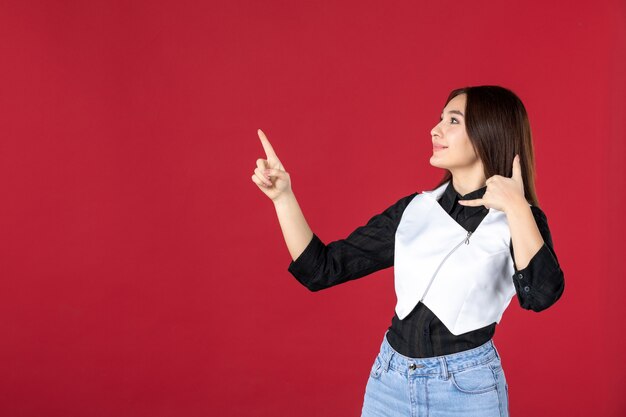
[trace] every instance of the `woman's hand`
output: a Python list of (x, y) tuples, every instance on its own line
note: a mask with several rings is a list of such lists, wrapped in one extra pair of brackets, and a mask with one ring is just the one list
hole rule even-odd
[(511, 178), (495, 175), (486, 180), (487, 190), (481, 199), (467, 200), (459, 200), (459, 204), (467, 206), (478, 206), (483, 205), (487, 208), (493, 208), (507, 213), (511, 209), (522, 202), (527, 205), (525, 198), (521, 167), (518, 154), (513, 160), (512, 174)]
[(274, 202), (281, 196), (291, 192), (291, 187), (290, 176), (285, 170), (264, 133), (258, 128), (258, 135), (260, 139), (266, 155), (266, 159), (259, 158), (256, 162), (257, 166), (254, 171), (254, 175), (252, 175), (252, 181)]

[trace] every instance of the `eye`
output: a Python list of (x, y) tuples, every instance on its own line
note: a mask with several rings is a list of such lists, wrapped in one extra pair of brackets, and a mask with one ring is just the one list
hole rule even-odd
[[(453, 121), (456, 122), (457, 125), (459, 122), (457, 118), (451, 117), (450, 119), (452, 123)], [(441, 116), (439, 121), (441, 122), (443, 119)]]

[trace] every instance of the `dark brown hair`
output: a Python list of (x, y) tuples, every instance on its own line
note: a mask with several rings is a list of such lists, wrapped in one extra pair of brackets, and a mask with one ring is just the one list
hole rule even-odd
[[(511, 177), (514, 155), (519, 154), (526, 201), (534, 206), (539, 207), (534, 185), (535, 173), (535, 167), (531, 128), (526, 110), (521, 100), (511, 90), (498, 86), (485, 85), (455, 89), (449, 94), (444, 107), (455, 97), (461, 94), (466, 94), (465, 123), (467, 134), (477, 155), (483, 163), (485, 179), (495, 175)], [(443, 177), (435, 188), (452, 179), (452, 174), (447, 169)]]

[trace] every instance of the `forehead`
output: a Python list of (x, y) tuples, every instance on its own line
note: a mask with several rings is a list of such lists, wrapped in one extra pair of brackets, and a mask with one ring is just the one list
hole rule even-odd
[(453, 110), (464, 111), (465, 109), (466, 98), (466, 94), (460, 94), (452, 99), (446, 106), (444, 109), (444, 113), (446, 111)]

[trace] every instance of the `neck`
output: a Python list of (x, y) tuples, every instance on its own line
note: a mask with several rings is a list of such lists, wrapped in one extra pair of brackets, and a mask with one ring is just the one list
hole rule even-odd
[(477, 178), (465, 177), (453, 176), (452, 180), (454, 189), (462, 196), (474, 191), (485, 186), (485, 180), (484, 175)]

